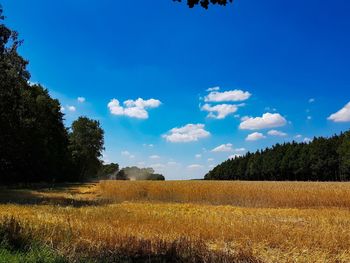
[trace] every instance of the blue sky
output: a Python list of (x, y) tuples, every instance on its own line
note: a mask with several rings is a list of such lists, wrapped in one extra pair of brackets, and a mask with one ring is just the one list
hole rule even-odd
[(232, 155), (241, 154), (281, 142), (294, 140), (301, 141), (320, 135), (328, 136), (350, 128), (350, 98), (350, 2), (344, 0), (330, 1), (280, 1), (236, 0), (234, 4), (226, 7), (213, 7), (208, 10), (199, 8), (189, 9), (186, 5), (167, 0), (142, 1), (80, 0), (45, 1), (7, 0), (1, 1), (7, 17), (6, 24), (18, 31), (24, 43), (19, 52), (30, 61), (31, 81), (40, 83), (48, 88), (53, 97), (60, 99), (63, 107), (67, 126), (80, 115), (98, 119), (105, 131), (105, 160), (127, 165), (152, 166), (169, 179), (201, 178), (212, 167)]

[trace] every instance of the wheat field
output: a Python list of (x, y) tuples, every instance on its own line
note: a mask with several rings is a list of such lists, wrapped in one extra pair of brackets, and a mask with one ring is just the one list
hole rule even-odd
[[(201, 257), (194, 262), (233, 262), (228, 255), (238, 262), (350, 262), (350, 183), (270, 182), (176, 181), (161, 182), (139, 181), (103, 181), (96, 184), (74, 185), (64, 188), (28, 190), (0, 190), (0, 216), (3, 220), (9, 217), (16, 218), (32, 237), (43, 242), (74, 261), (83, 255), (106, 259), (114, 253), (142, 253), (151, 255), (163, 253), (175, 244), (183, 250), (190, 248)], [(208, 250), (220, 255), (215, 260)]]

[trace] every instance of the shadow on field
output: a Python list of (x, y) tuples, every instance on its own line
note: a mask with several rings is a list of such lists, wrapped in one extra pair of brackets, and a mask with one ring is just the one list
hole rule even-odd
[[(29, 189), (1, 188), (0, 189), (0, 204), (6, 204), (29, 205), (47, 205), (68, 206), (77, 207), (92, 206), (96, 206), (104, 204), (101, 200), (97, 200), (84, 198), (84, 194), (89, 194), (89, 192), (85, 193), (79, 192), (78, 185), (68, 184), (70, 185), (59, 185), (52, 188), (37, 186), (32, 187)], [(78, 194), (80, 196), (77, 198)]]

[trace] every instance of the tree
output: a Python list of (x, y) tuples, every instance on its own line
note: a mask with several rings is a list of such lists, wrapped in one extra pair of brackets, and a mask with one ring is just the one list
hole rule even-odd
[(90, 119), (86, 117), (80, 117), (75, 121), (73, 122), (71, 127), (72, 131), (69, 136), (70, 141), (70, 145), (69, 147), (71, 151), (74, 166), (77, 176), (76, 180), (82, 181), (96, 176), (101, 164), (100, 158), (102, 154), (104, 142), (104, 132), (100, 125), (98, 121)]
[(341, 181), (350, 180), (350, 131), (340, 135), (335, 135), (329, 138), (320, 137), (315, 139), (309, 143), (297, 143), (293, 141), (292, 143), (277, 144), (269, 148), (253, 153), (248, 153), (244, 156), (237, 158), (227, 160), (217, 166), (205, 175), (204, 179), (211, 180), (290, 180), (317, 181)]
[(131, 166), (133, 167), (126, 167), (119, 171), (119, 172), (116, 179), (121, 180), (165, 180), (164, 176), (160, 174), (156, 174), (153, 168), (139, 168), (135, 166)]
[(338, 149), (339, 158), (340, 180), (344, 181), (345, 180), (350, 180), (350, 131), (347, 132), (341, 136), (341, 143)]
[(103, 164), (98, 172), (97, 177), (99, 179), (116, 179), (116, 177), (119, 171), (119, 165), (116, 163), (112, 163), (108, 164)]
[[(234, 1), (232, 0), (187, 0), (187, 3), (190, 8), (192, 8), (197, 5), (200, 4), (203, 8), (208, 9), (209, 4), (213, 4), (224, 5), (224, 6), (228, 3), (230, 2), (231, 3)], [(172, 1), (182, 2), (182, 0), (174, 0)]]
[[(22, 42), (18, 38), (18, 33), (8, 28), (4, 24), (0, 24), (0, 135), (0, 182), (7, 183), (49, 181), (57, 181), (62, 180), (67, 173), (67, 165), (66, 160), (69, 159), (68, 151), (68, 137), (67, 132), (63, 124), (63, 115), (60, 111), (60, 105), (58, 100), (53, 99), (49, 96), (48, 91), (39, 85), (30, 85), (29, 82), (30, 75), (26, 68), (28, 62), (21, 57), (17, 51)], [(4, 19), (0, 5), (0, 22)]]

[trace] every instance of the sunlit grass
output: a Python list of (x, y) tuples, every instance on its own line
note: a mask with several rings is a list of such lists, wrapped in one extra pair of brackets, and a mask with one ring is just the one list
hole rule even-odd
[(297, 183), (237, 182), (206, 182), (198, 181), (176, 182), (145, 182), (105, 181), (95, 186), (89, 185), (80, 187), (76, 186), (56, 191), (31, 191), (37, 200), (37, 204), (0, 204), (0, 217), (13, 216), (30, 229), (31, 233), (46, 244), (53, 247), (65, 255), (75, 255), (81, 253), (94, 255), (102, 252), (121, 250), (133, 251), (141, 248), (154, 252), (162, 251), (164, 245), (185, 238), (193, 244), (204, 242), (212, 250), (235, 252), (241, 251), (267, 262), (350, 262), (350, 183)]

